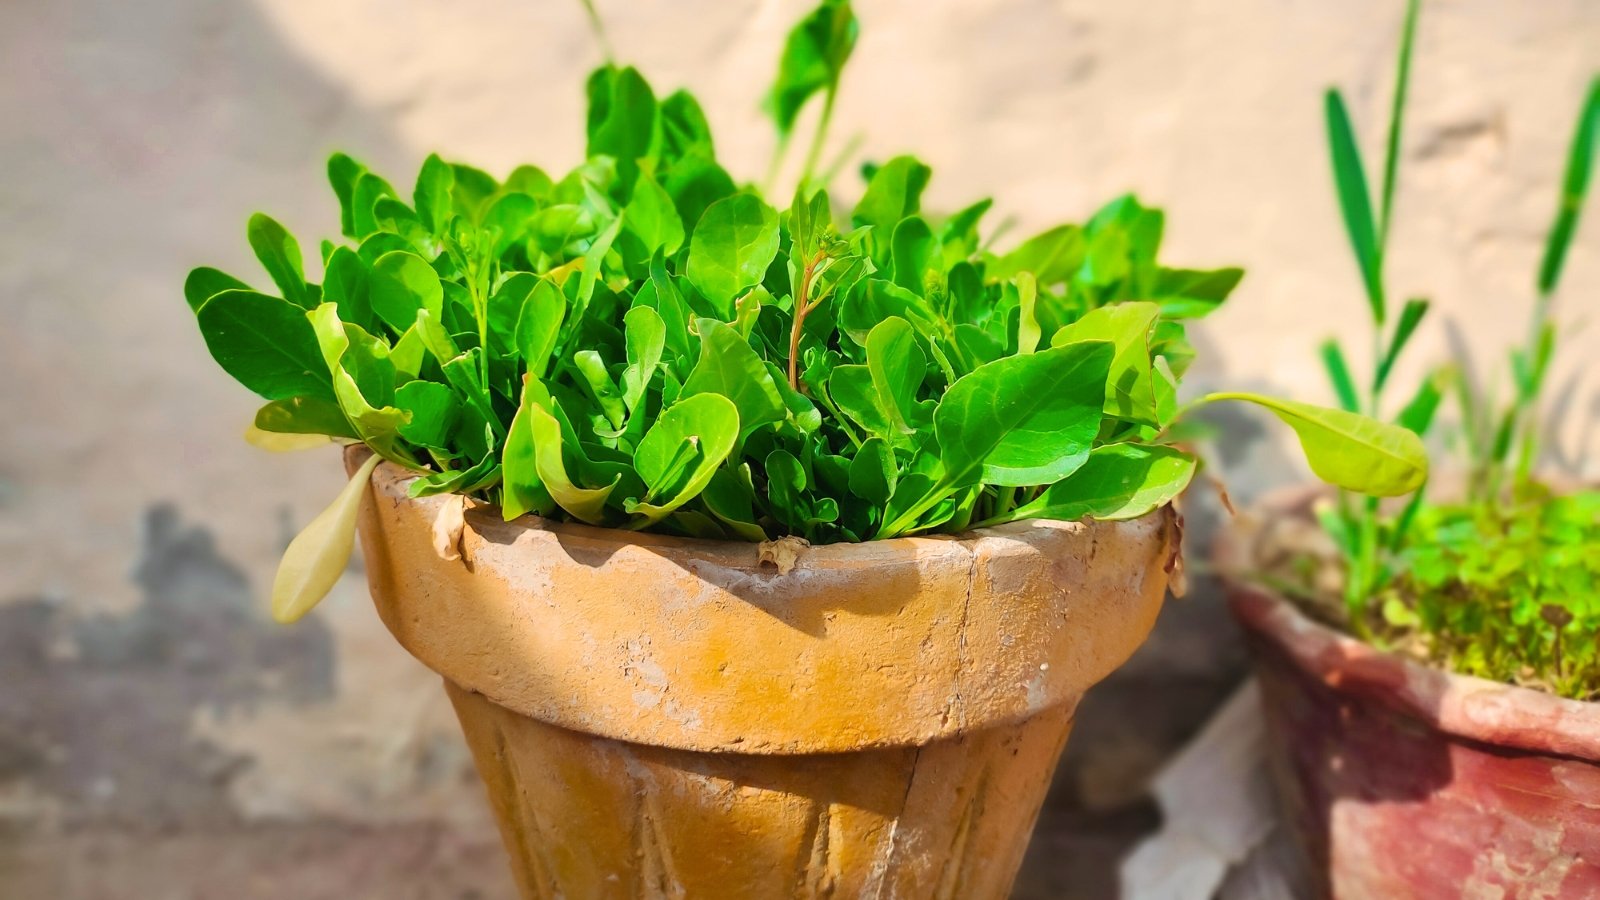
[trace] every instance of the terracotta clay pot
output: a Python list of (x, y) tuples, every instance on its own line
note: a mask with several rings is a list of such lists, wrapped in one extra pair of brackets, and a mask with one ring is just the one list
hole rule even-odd
[[(1245, 630), (1259, 678), (1269, 736), (1269, 757), (1284, 813), (1304, 853), (1307, 871), (1323, 895), (1341, 898), (1600, 898), (1600, 704), (1569, 701), (1542, 692), (1450, 673), (1389, 654), (1312, 621), (1277, 594), (1239, 578), (1224, 578), (1233, 612)], [(1240, 561), (1239, 547), (1221, 548), (1226, 566)]]
[(442, 675), (483, 778), (524, 897), (847, 898), (1003, 898), (1010, 888), (1082, 693), (1123, 662), (1146, 637), (1161, 605), (1179, 538), (1169, 509), (1126, 524), (1022, 523), (955, 538), (919, 538), (803, 548), (787, 573), (759, 561), (757, 545), (691, 540), (524, 519), (505, 524), (493, 508), (467, 509), (458, 542), (448, 535), (460, 497), (408, 498), (406, 472), (385, 464), (374, 474), (359, 526), (372, 593), (382, 620), (408, 652)]

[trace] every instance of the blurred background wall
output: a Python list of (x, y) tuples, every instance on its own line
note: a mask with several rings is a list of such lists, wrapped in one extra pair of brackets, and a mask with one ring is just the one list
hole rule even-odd
[[(292, 629), (267, 622), (263, 597), (280, 550), (342, 483), (333, 451), (270, 457), (239, 440), (257, 402), (211, 363), (180, 294), (184, 273), (196, 263), (254, 272), (242, 230), (250, 211), (268, 210), (311, 246), (337, 229), (336, 204), (321, 175), (327, 152), (344, 148), (404, 186), (429, 150), (502, 173), (525, 159), (562, 171), (582, 154), (581, 79), (600, 58), (576, 0), (8, 0), (0, 5), (0, 625), (0, 898), (507, 898), (498, 843), (438, 681), (393, 645), (373, 614), (358, 563), (319, 611)], [(1320, 91), (1345, 85), (1364, 144), (1378, 152), (1402, 0), (858, 0), (863, 32), (836, 115), (834, 147), (860, 133), (863, 159), (914, 150), (936, 169), (927, 204), (946, 210), (988, 193), (1022, 233), (1087, 213), (1127, 188), (1168, 209), (1168, 255), (1178, 265), (1243, 264), (1251, 273), (1229, 307), (1199, 328), (1192, 391), (1227, 383), (1329, 401), (1314, 349), (1329, 334), (1364, 347), (1364, 304), (1336, 212), (1323, 146)], [(1589, 75), (1600, 67), (1600, 5), (1590, 0), (1428, 0), (1423, 12), (1390, 271), (1397, 294), (1432, 296), (1444, 314), (1421, 334), (1413, 363), (1443, 359), (1450, 323), (1478, 354), (1498, 364), (1503, 342), (1521, 334), (1572, 118)], [(1116, 855), (1157, 821), (1142, 782), (1242, 676), (1243, 654), (1203, 577), (1190, 598), (1169, 604), (1153, 643), (1087, 702), (1018, 893), (1026, 897), (1109, 896)], [(748, 179), (764, 171), (773, 135), (756, 109), (800, 0), (599, 0), (617, 50), (663, 90), (684, 84), (701, 96), (730, 169)], [(1224, 419), (1219, 468), (1237, 500), (1304, 475), (1275, 430), (1241, 415)], [(1582, 375), (1600, 293), (1600, 227), (1587, 228), (1567, 266), (1563, 375)], [(1200, 559), (1216, 514), (1200, 503), (1192, 554)], [(1581, 444), (1594, 406), (1582, 398), (1567, 431)]]

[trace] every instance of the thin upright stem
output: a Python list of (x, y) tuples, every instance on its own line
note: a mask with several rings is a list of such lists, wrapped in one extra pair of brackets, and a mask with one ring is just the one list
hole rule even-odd
[(791, 388), (799, 391), (798, 367), (799, 344), (805, 320), (812, 308), (809, 302), (811, 282), (816, 268), (824, 258), (825, 254), (819, 250), (813, 257), (805, 262), (797, 294), (795, 298), (795, 306), (790, 338), (788, 366), (788, 380)]
[(809, 184), (820, 157), (826, 134), (831, 122), (837, 91), (837, 83), (830, 83), (826, 91), (823, 108), (803, 167), (800, 182), (802, 188)]

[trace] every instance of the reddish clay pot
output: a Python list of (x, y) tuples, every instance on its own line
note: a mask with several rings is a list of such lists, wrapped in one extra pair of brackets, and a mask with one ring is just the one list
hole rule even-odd
[[(494, 509), (461, 509), (460, 497), (410, 498), (408, 473), (384, 464), (374, 474), (359, 524), (371, 590), (380, 616), (402, 646), (443, 677), (490, 797), (524, 898), (947, 898), (999, 900), (1008, 893), (1082, 693), (1124, 661), (1145, 638), (1162, 603), (1179, 532), (1169, 508), (1130, 523), (1024, 522), (965, 535), (800, 548), (785, 572), (762, 562), (757, 545), (691, 540), (527, 519), (504, 523)], [(365, 456), (358, 447), (346, 459), (353, 469)]]
[(1343, 898), (1600, 898), (1600, 706), (1438, 670), (1383, 652), (1312, 621), (1276, 594), (1237, 579), (1225, 579), (1231, 607), (1247, 633), (1261, 687), (1270, 740), (1269, 758), (1286, 818), (1300, 841), (1312, 880), (1324, 896)]

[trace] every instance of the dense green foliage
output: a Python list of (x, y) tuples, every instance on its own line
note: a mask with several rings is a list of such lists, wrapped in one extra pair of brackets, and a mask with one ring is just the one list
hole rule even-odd
[(1460, 672), (1504, 681), (1533, 683), (1570, 698), (1595, 699), (1600, 692), (1600, 493), (1589, 491), (1563, 496), (1529, 483), (1494, 503), (1428, 504), (1418, 513), (1414, 540), (1403, 550), (1404, 570), (1382, 607), (1393, 640), (1419, 635), (1424, 651)]
[[(1173, 499), (1194, 475), (1196, 459), (1170, 442), (1179, 380), (1194, 355), (1184, 325), (1222, 304), (1243, 273), (1168, 267), (1158, 259), (1165, 217), (1129, 195), (1112, 201), (1082, 224), (1062, 224), (996, 253), (980, 234), (989, 200), (940, 216), (923, 209), (930, 168), (908, 155), (874, 166), (857, 203), (841, 211), (809, 173), (780, 210), (724, 169), (698, 102), (682, 90), (661, 98), (636, 70), (606, 64), (588, 79), (587, 160), (559, 178), (525, 165), (503, 179), (429, 156), (408, 197), (354, 159), (338, 153), (328, 162), (345, 241), (321, 244), (322, 283), (309, 282), (298, 242), (266, 215), (251, 219), (248, 239), (278, 291), (265, 294), (209, 267), (192, 272), (185, 290), (211, 352), (225, 370), (269, 401), (254, 422), (259, 432), (321, 434), (362, 441), (387, 460), (420, 472), (413, 492), (481, 495), (511, 518), (528, 512), (605, 526), (754, 541), (794, 534), (815, 542), (867, 540), (1035, 517), (1135, 518)], [(1389, 495), (1413, 489), (1427, 464), (1415, 436), (1346, 413), (1241, 394), (1209, 397), (1263, 403), (1296, 430), (1317, 472), (1345, 487)], [(816, 148), (858, 28), (847, 1), (826, 0), (791, 34), (768, 106), (785, 141), (808, 99), (825, 97)]]
[[(1320, 515), (1344, 562), (1346, 607), (1353, 630), (1385, 644), (1420, 648), (1433, 660), (1460, 671), (1505, 680), (1531, 682), (1575, 698), (1600, 694), (1600, 661), (1596, 657), (1595, 635), (1600, 629), (1600, 607), (1593, 601), (1596, 566), (1600, 564), (1600, 494), (1588, 492), (1562, 497), (1534, 480), (1541, 426), (1540, 401), (1556, 342), (1550, 310), (1589, 181), (1600, 132), (1600, 82), (1598, 78), (1587, 93), (1570, 147), (1562, 191), (1536, 283), (1537, 297), (1525, 345), (1510, 351), (1512, 396), (1502, 407), (1460, 364), (1430, 371), (1394, 420), (1421, 435), (1427, 432), (1447, 394), (1457, 400), (1467, 488), (1457, 502), (1428, 502), (1419, 491), (1398, 510), (1383, 510), (1376, 501), (1343, 497)], [(1383, 266), (1397, 182), (1404, 110), (1420, 1), (1410, 0), (1403, 28), (1378, 215), (1374, 215), (1360, 154), (1341, 95), (1334, 89), (1326, 97), (1329, 142), (1339, 204), (1366, 292), (1373, 325), (1372, 376), (1363, 395), (1337, 342), (1326, 342), (1321, 353), (1343, 408), (1379, 416), (1394, 363), (1429, 311), (1427, 299), (1409, 300), (1389, 330)]]

